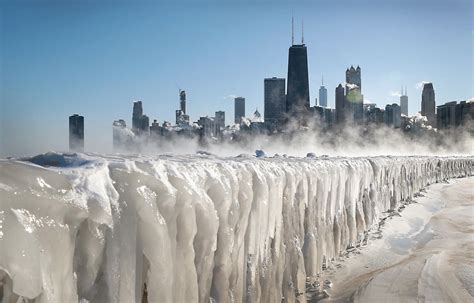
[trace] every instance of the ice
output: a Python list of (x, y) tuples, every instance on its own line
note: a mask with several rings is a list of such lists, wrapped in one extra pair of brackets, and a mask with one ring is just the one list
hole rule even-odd
[(472, 175), (473, 157), (373, 157), (369, 158), (291, 157), (256, 157), (245, 155), (232, 158), (224, 158), (204, 153), (186, 156), (126, 157), (52, 153), (33, 157), (30, 161), (0, 160), (0, 287), (7, 302), (15, 301), (20, 297), (42, 302), (141, 302), (145, 293), (149, 302), (250, 302), (305, 301), (306, 278), (316, 275), (349, 247), (354, 247), (362, 241), (367, 230), (377, 225), (384, 212), (398, 209), (401, 201), (409, 199), (425, 186), (448, 179)]

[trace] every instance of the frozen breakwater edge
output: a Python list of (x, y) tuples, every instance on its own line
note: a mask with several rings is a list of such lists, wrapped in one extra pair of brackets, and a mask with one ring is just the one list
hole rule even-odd
[(145, 293), (148, 302), (209, 302), (211, 297), (219, 302), (305, 302), (305, 278), (317, 275), (325, 263), (364, 240), (367, 230), (376, 225), (385, 211), (393, 210), (427, 185), (453, 178), (473, 176), (474, 157), (383, 157), (361, 158), (257, 158), (249, 156), (221, 158), (210, 155), (176, 156), (162, 156), (154, 158), (48, 154), (25, 161), (0, 160), (0, 279), (2, 295), (9, 302), (21, 296), (39, 302), (75, 302), (83, 299), (92, 302), (141, 302)]

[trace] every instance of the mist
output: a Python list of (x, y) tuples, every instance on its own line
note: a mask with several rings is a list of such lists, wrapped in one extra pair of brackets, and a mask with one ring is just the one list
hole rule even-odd
[(401, 156), (422, 155), (471, 155), (474, 144), (474, 135), (471, 127), (459, 128), (442, 132), (436, 131), (429, 126), (425, 126), (422, 121), (418, 131), (406, 132), (383, 125), (360, 126), (354, 125), (338, 128), (324, 129), (318, 122), (303, 128), (290, 123), (288, 128), (280, 133), (271, 134), (261, 133), (257, 131), (241, 131), (238, 136), (234, 130), (229, 131), (229, 126), (223, 133), (224, 140), (203, 139), (197, 136), (193, 138), (187, 138), (177, 135), (173, 137), (153, 136), (148, 137), (136, 136), (131, 131), (127, 129), (128, 143), (125, 148), (113, 151), (114, 153), (151, 155), (164, 154), (193, 154), (199, 152), (205, 152), (225, 157), (246, 154), (254, 155), (256, 150), (263, 150), (267, 156), (294, 156), (303, 157), (310, 153), (320, 156), (347, 156), (351, 157), (387, 155)]

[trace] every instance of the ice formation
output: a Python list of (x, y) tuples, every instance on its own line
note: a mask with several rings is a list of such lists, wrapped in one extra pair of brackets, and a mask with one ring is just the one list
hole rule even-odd
[(234, 158), (221, 158), (211, 155), (141, 157), (113, 157), (82, 155), (73, 160), (71, 155), (48, 154), (38, 158), (36, 163), (13, 160), (0, 160), (0, 285), (5, 300), (30, 299), (34, 302), (142, 302), (143, 296), (150, 302), (255, 302), (304, 301), (305, 277), (317, 274), (324, 264), (363, 239), (365, 232), (378, 221), (384, 211), (396, 208), (398, 204), (429, 184), (451, 178), (472, 175), (473, 157), (395, 157), (349, 158), (308, 157), (304, 158), (276, 157), (259, 158), (244, 155)]

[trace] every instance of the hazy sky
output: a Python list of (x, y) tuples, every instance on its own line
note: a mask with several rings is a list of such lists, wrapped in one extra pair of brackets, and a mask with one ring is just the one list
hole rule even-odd
[(248, 117), (257, 107), (263, 115), (263, 78), (275, 76), (286, 78), (288, 49), (291, 43), (291, 15), (295, 17), (295, 38), (300, 39), (302, 18), (305, 26), (305, 42), (308, 48), (311, 106), (317, 96), (322, 74), (328, 91), (328, 105), (334, 107), (334, 88), (345, 79), (345, 69), (352, 64), (362, 68), (362, 89), (366, 100), (382, 105), (399, 101), (397, 95), (402, 84), (408, 88), (410, 114), (420, 110), (421, 90), (415, 86), (422, 81), (433, 81), (438, 105), (449, 101), (469, 99), (474, 96), (473, 71), (473, 9), (471, 0), (343, 1), (234, 1), (119, 2), (103, 1), (3, 1), (0, 5), (1, 63), (0, 152), (2, 156), (27, 154), (56, 150), (66, 150), (68, 146), (68, 116), (76, 112), (85, 116), (86, 150), (110, 150), (112, 143), (112, 121), (123, 117), (130, 127), (133, 100), (143, 100), (145, 114), (152, 119), (174, 121), (174, 111), (179, 105), (178, 88), (186, 89), (188, 97), (188, 111), (193, 122), (203, 115), (213, 116), (216, 110), (226, 110), (226, 124), (231, 122), (233, 114), (232, 94), (246, 97)]

